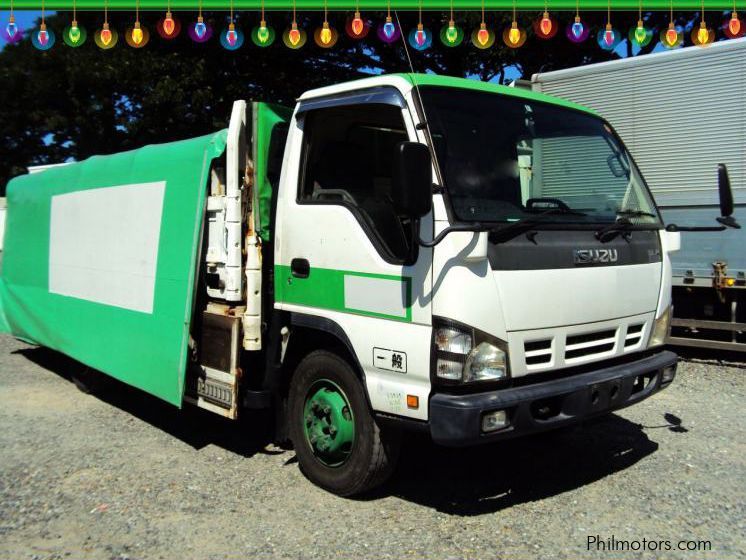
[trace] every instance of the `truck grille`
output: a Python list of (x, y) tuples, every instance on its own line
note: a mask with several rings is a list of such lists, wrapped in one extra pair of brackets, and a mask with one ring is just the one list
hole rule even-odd
[(639, 324), (631, 325), (628, 326), (624, 344), (625, 348), (630, 348), (638, 345), (641, 341), (643, 330), (644, 322)]
[(540, 340), (528, 341), (524, 341), (524, 349), (525, 361), (527, 365), (532, 366), (546, 364), (550, 363), (552, 358), (552, 338)]
[(617, 329), (609, 329), (590, 333), (568, 336), (566, 340), (565, 353), (565, 361), (570, 361), (578, 358), (591, 356), (606, 353), (611, 351), (615, 348)]

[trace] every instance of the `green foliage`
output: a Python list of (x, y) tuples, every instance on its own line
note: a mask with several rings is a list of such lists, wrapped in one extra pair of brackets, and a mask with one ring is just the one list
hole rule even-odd
[[(58, 43), (48, 52), (35, 51), (28, 39), (0, 50), (0, 184), (3, 191), (8, 179), (25, 171), (27, 166), (89, 157), (208, 133), (226, 126), (233, 100), (243, 98), (291, 105), (304, 90), (384, 72), (401, 72), (410, 69), (401, 42), (387, 46), (377, 39), (374, 28), (365, 40), (358, 42), (347, 38), (343, 30), (345, 13), (329, 19), (342, 34), (339, 43), (330, 50), (319, 49), (311, 41), (298, 51), (287, 49), (279, 38), (271, 47), (259, 49), (248, 41), (234, 53), (221, 49), (215, 36), (206, 44), (193, 44), (186, 32), (196, 13), (174, 13), (183, 23), (180, 37), (166, 42), (157, 35), (155, 24), (161, 13), (143, 12), (140, 19), (151, 31), (150, 43), (142, 49), (132, 49), (125, 44), (123, 30), (133, 22), (133, 13), (110, 12), (111, 27), (121, 32), (117, 46), (104, 52), (93, 43), (94, 28), (101, 25), (101, 13), (78, 13), (78, 21), (88, 29), (89, 37), (85, 45), (74, 49), (64, 44), (60, 35), (72, 16), (64, 12), (48, 18), (46, 24), (58, 34)], [(591, 37), (583, 46), (570, 43), (564, 36), (564, 28), (572, 14), (562, 13), (559, 34), (548, 42), (532, 37), (531, 19), (539, 14), (522, 15), (519, 23), (529, 30), (529, 40), (518, 51), (506, 48), (499, 37), (491, 50), (476, 50), (467, 39), (460, 47), (446, 48), (436, 40), (429, 52), (410, 51), (415, 70), (458, 76), (474, 76), (484, 80), (505, 81), (505, 70), (514, 66), (528, 79), (533, 73), (611, 59), (618, 55), (603, 52)], [(637, 13), (614, 13), (613, 22), (624, 34), (637, 21)], [(467, 34), (479, 26), (479, 13), (456, 13), (456, 17)], [(487, 24), (499, 33), (509, 22), (509, 14), (487, 13)], [(447, 14), (424, 14), (424, 22), (435, 34), (447, 21)], [(287, 13), (268, 13), (268, 22), (280, 33), (290, 23)], [(235, 22), (247, 32), (257, 23), (258, 13), (241, 12)], [(217, 33), (226, 25), (224, 13), (205, 13), (205, 19), (212, 22)], [(298, 20), (311, 32), (322, 20), (316, 12)], [(585, 22), (597, 28), (605, 23), (605, 14), (582, 14)], [(660, 29), (667, 25), (667, 14), (651, 14), (648, 25)], [(415, 13), (400, 13), (405, 31), (417, 24)], [(376, 24), (385, 18), (385, 13), (366, 13)]]

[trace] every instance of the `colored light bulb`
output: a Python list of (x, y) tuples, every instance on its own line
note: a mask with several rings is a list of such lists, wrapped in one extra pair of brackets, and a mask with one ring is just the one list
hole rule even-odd
[(262, 43), (266, 43), (269, 39), (269, 31), (266, 24), (266, 20), (261, 20), (260, 25), (257, 31), (257, 39)]
[(100, 36), (101, 41), (105, 46), (109, 45), (112, 39), (112, 33), (107, 22), (105, 22), (101, 31)]
[(331, 30), (327, 21), (324, 21), (322, 27), (321, 31), (319, 36), (322, 43), (326, 45), (330, 43), (332, 39), (332, 34)]
[(71, 42), (76, 43), (80, 40), (81, 35), (80, 28), (79, 28), (76, 20), (73, 20), (70, 27), (68, 32), (68, 36)]
[(647, 30), (644, 28), (642, 20), (638, 20), (637, 26), (634, 32), (634, 37), (638, 44), (642, 44), (646, 40), (647, 36)]
[(572, 23), (571, 31), (574, 37), (578, 39), (583, 35), (584, 31), (584, 26), (579, 17), (580, 16), (576, 16), (573, 25)]
[(46, 24), (42, 23), (39, 31), (37, 35), (37, 38), (40, 45), (44, 46), (48, 43), (49, 39), (48, 33), (46, 29)]
[(548, 11), (545, 11), (542, 18), (540, 22), (540, 29), (543, 35), (549, 35), (552, 30), (552, 21), (549, 17)]
[(291, 30), (289, 31), (288, 36), (290, 43), (295, 46), (300, 42), (301, 36), (300, 32), (297, 27), (297, 23), (293, 22), (291, 26)]
[(230, 22), (228, 30), (226, 34), (226, 40), (230, 46), (235, 46), (238, 38), (235, 29), (235, 24)]
[(9, 21), (9, 22), (6, 27), (6, 32), (8, 36), (9, 39), (11, 39), (15, 36), (18, 31), (17, 25), (16, 25), (14, 16), (10, 16)]
[(202, 16), (199, 16), (197, 22), (194, 27), (194, 31), (196, 36), (200, 39), (204, 38), (207, 31), (207, 28)]
[(521, 36), (520, 31), (517, 26), (517, 22), (513, 21), (508, 34), (508, 38), (511, 43), (515, 45), (520, 41)]
[(353, 19), (351, 23), (351, 29), (354, 35), (360, 35), (364, 30), (364, 23), (362, 19), (359, 11), (356, 11)]
[(487, 44), (489, 40), (489, 32), (486, 28), (486, 23), (482, 22), (480, 25), (480, 28), (477, 34), (477, 39), (479, 43), (483, 46)]
[(728, 28), (732, 36), (736, 36), (740, 33), (741, 23), (736, 12), (733, 12), (728, 24)]
[(163, 30), (166, 35), (170, 35), (174, 33), (175, 27), (175, 22), (170, 11), (168, 11), (164, 20), (163, 21)]
[(610, 23), (607, 23), (604, 34), (603, 38), (606, 45), (610, 46), (613, 44), (614, 40), (614, 32)]
[(665, 40), (669, 47), (673, 47), (678, 41), (678, 33), (674, 26), (674, 22), (670, 22), (667, 30), (665, 34)]
[(455, 43), (458, 38), (458, 31), (453, 20), (451, 20), (448, 27), (446, 31), (446, 38), (449, 43)]
[(698, 30), (697, 35), (697, 39), (700, 44), (706, 44), (709, 39), (709, 32), (704, 21), (702, 21)]
[(423, 25), (422, 23), (418, 23), (417, 30), (415, 36), (415, 40), (418, 46), (422, 47), (425, 43), (426, 42), (426, 38), (424, 30)]
[(143, 32), (140, 26), (140, 22), (136, 21), (131, 35), (132, 41), (137, 45), (141, 44), (143, 40)]
[(383, 28), (384, 35), (388, 38), (392, 38), (395, 32), (395, 26), (392, 21), (392, 17), (388, 16), (384, 25)]

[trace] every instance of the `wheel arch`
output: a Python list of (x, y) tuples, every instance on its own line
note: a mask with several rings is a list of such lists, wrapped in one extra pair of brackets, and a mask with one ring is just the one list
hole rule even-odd
[(352, 344), (344, 330), (338, 323), (328, 318), (310, 314), (291, 312), (290, 317), (290, 335), (283, 362), (283, 372), (282, 393), (286, 395), (295, 369), (302, 359), (315, 350), (327, 350), (338, 355), (349, 363), (362, 385), (368, 408), (372, 408), (364, 371)]

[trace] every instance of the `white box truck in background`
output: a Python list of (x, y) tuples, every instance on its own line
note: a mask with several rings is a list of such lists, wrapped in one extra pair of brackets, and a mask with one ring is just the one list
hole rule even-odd
[[(622, 137), (647, 181), (666, 222), (690, 225), (709, 225), (717, 212), (719, 163), (726, 166), (732, 187), (736, 218), (746, 219), (746, 38), (715, 43), (705, 48), (693, 47), (534, 75), (530, 83), (533, 90), (567, 99), (590, 107), (602, 114)], [(673, 344), (725, 350), (746, 350), (746, 231), (729, 227), (719, 233), (683, 233), (681, 251), (672, 255), (674, 308), (669, 341)], [(561, 196), (568, 186), (558, 184), (544, 196)]]

